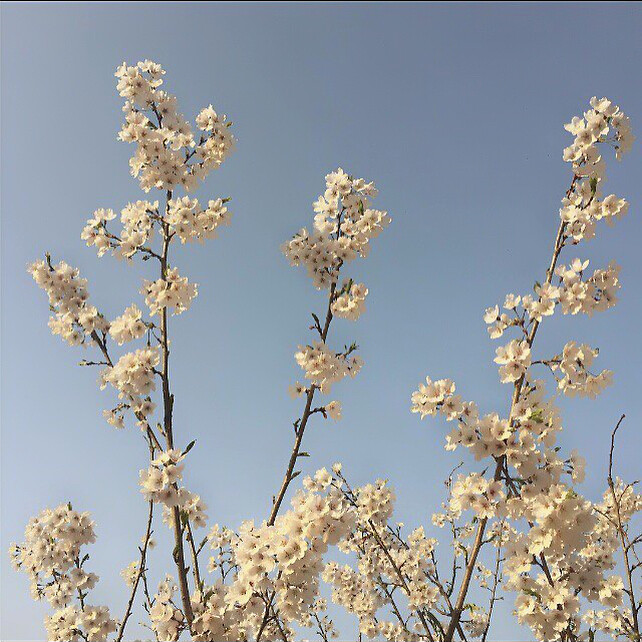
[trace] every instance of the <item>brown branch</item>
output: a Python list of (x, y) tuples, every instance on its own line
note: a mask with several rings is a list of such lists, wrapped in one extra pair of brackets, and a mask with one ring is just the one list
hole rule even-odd
[(197, 589), (200, 590), (202, 586), (198, 557), (199, 552), (196, 548), (191, 524), (188, 519), (186, 524), (187, 532), (187, 538), (190, 548), (192, 560), (192, 567), (195, 585)]
[[(410, 590), (405, 578), (401, 570), (397, 565), (391, 555), (387, 547), (381, 538), (374, 523), (369, 518), (367, 524), (370, 526), (371, 532), (375, 540), (385, 555), (387, 559), (401, 583), (401, 585), (407, 596), (410, 597)], [(416, 608), (415, 612), (425, 630), (429, 640), (432, 642), (434, 639), (430, 628), (426, 619), (426, 616), (420, 608)]]
[(633, 585), (633, 568), (631, 564), (629, 556), (630, 548), (626, 531), (623, 525), (621, 514), (620, 499), (618, 499), (613, 478), (613, 470), (615, 439), (617, 431), (625, 418), (623, 413), (611, 434), (611, 442), (609, 456), (608, 479), (608, 484), (613, 498), (616, 520), (616, 526), (621, 544), (628, 587), (627, 593), (631, 604), (631, 614), (632, 620), (631, 625), (635, 640), (641, 640), (638, 613), (640, 607), (636, 604), (636, 600)]
[[(483, 518), (479, 523), (473, 547), (467, 563), (463, 579), (445, 637), (443, 642), (452, 642), (453, 636), (461, 617), (470, 583), (478, 556), (483, 543), (483, 539), (489, 518)], [(551, 284), (557, 262), (561, 251), (564, 245), (566, 225), (565, 221), (560, 221), (551, 260), (547, 269), (545, 283)], [(509, 423), (512, 423), (514, 410), (519, 399), (525, 379), (525, 374), (515, 383), (509, 414)], [(534, 320), (526, 342), (528, 346), (532, 347), (540, 323), (538, 320)], [(496, 460), (496, 467), (494, 475), (494, 480), (499, 480), (503, 468), (505, 455)], [(579, 176), (574, 175), (570, 186), (566, 193), (568, 198), (574, 189)]]
[[(304, 434), (307, 424), (309, 418), (312, 413), (312, 404), (317, 387), (312, 383), (307, 393), (305, 408), (300, 419), (295, 425), (295, 439), (284, 477), (278, 494), (274, 500), (271, 512), (268, 521), (268, 525), (272, 526), (277, 516), (290, 483), (294, 477), (293, 473), (300, 450)], [(336, 287), (336, 280), (331, 286), (328, 297), (328, 302), (324, 326), (320, 333), (321, 340), (325, 343), (333, 316), (332, 311)]]
[(497, 552), (495, 562), (495, 566), (493, 574), (493, 583), (487, 617), (487, 622), (480, 642), (486, 642), (487, 637), (490, 629), (492, 615), (495, 603), (502, 598), (497, 598), (497, 589), (501, 581), (502, 543), (501, 539), (503, 535), (500, 530), (500, 541), (497, 546)]
[[(161, 314), (161, 334), (162, 368), (161, 373), (163, 405), (163, 430), (168, 449), (174, 449), (173, 428), (173, 410), (174, 398), (170, 390), (169, 367), (169, 333), (167, 307), (163, 307)], [(194, 616), (191, 604), (183, 544), (183, 530), (181, 524), (180, 508), (175, 507), (171, 510), (173, 514), (174, 548), (173, 557), (177, 568), (179, 585), (184, 613), (190, 630)], [(166, 280), (168, 267), (168, 256), (171, 239), (169, 224), (163, 221), (163, 247), (160, 264), (161, 279)], [(167, 190), (166, 199), (166, 213), (169, 209), (169, 202), (172, 197), (172, 192)]]
[(127, 605), (125, 613), (116, 638), (116, 642), (121, 642), (127, 622), (131, 614), (134, 601), (141, 578), (146, 573), (146, 559), (149, 542), (152, 533), (153, 511), (154, 502), (149, 500), (149, 510), (146, 531), (142, 547), (140, 547), (140, 557), (138, 570)]

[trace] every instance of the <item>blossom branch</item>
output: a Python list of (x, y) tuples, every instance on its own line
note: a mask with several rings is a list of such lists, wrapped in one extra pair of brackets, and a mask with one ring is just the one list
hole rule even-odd
[[(307, 392), (305, 407), (301, 418), (295, 422), (295, 439), (284, 477), (281, 486), (277, 495), (274, 499), (272, 509), (268, 521), (268, 525), (273, 525), (281, 506), (284, 497), (291, 482), (294, 478), (294, 469), (296, 465), (308, 420), (312, 412), (312, 405), (315, 393), (317, 389), (316, 385), (312, 384)], [(324, 325), (322, 329), (319, 326), (319, 332), (321, 340), (325, 343), (333, 316), (332, 307), (335, 298), (336, 282), (333, 282), (329, 290), (328, 301)]]

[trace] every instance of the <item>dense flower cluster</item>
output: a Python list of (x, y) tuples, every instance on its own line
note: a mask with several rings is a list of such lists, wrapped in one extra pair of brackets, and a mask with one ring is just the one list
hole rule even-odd
[(174, 518), (172, 509), (178, 507), (183, 515), (190, 519), (192, 526), (196, 528), (205, 526), (207, 518), (206, 511), (207, 507), (198, 495), (192, 493), (178, 483), (182, 481), (184, 452), (176, 450), (166, 450), (153, 460), (147, 470), (140, 470), (140, 483), (141, 491), (146, 499), (163, 504), (164, 508), (164, 520), (171, 526)]
[(54, 335), (59, 335), (71, 345), (78, 345), (84, 343), (88, 335), (95, 331), (106, 332), (109, 326), (107, 322), (94, 306), (88, 304), (87, 280), (79, 277), (79, 271), (62, 260), (54, 267), (48, 259), (32, 263), (28, 269), (34, 280), (48, 295), (50, 308), (53, 314), (50, 318), (49, 327)]
[(159, 203), (139, 200), (133, 203), (129, 203), (121, 212), (122, 229), (118, 237), (108, 230), (107, 223), (117, 218), (113, 210), (101, 208), (95, 211), (93, 217), (89, 219), (81, 234), (81, 238), (86, 241), (87, 245), (95, 247), (99, 257), (111, 250), (115, 257), (130, 259), (139, 251), (148, 251), (144, 244), (153, 239), (154, 223), (159, 217), (158, 211)]
[(345, 353), (336, 353), (330, 350), (323, 342), (316, 341), (310, 346), (299, 346), (299, 350), (295, 355), (296, 362), (305, 371), (305, 377), (324, 393), (328, 393), (333, 383), (340, 381), (347, 376), (354, 377), (360, 370), (362, 366), (362, 359), (357, 356), (351, 357)]
[[(98, 581), (97, 575), (84, 571), (83, 565), (88, 556), (81, 556), (82, 547), (95, 541), (94, 525), (87, 513), (79, 513), (65, 503), (53, 509), (45, 509), (36, 517), (30, 520), (25, 530), (25, 541), (20, 544), (12, 544), (10, 551), (15, 569), (21, 569), (29, 576), (32, 596), (37, 600), (46, 599), (56, 611), (45, 619), (48, 639), (57, 642), (77, 641), (81, 639), (98, 642), (104, 640), (116, 627), (115, 621), (110, 618), (108, 608), (103, 606), (91, 606), (85, 603), (85, 598)], [(79, 602), (77, 607), (71, 604), (76, 598)]]
[(123, 355), (114, 366), (103, 371), (102, 375), (103, 387), (108, 383), (118, 390), (120, 398), (133, 403), (139, 403), (142, 397), (147, 395), (155, 389), (155, 367), (159, 364), (160, 356), (158, 348), (143, 348)]
[(513, 340), (505, 346), (497, 348), (495, 362), (501, 365), (499, 371), (501, 383), (511, 383), (520, 379), (525, 373), (531, 363), (531, 352), (530, 348), (526, 342), (518, 340)]
[(171, 641), (178, 640), (180, 633), (184, 626), (184, 616), (180, 609), (175, 606), (173, 599), (177, 589), (176, 585), (169, 575), (160, 583), (154, 598), (153, 604), (149, 611), (152, 629), (159, 640), (164, 640)]
[[(215, 526), (209, 535), (210, 547), (218, 553), (210, 559), (210, 571), (221, 572), (222, 581), (198, 591), (193, 597), (196, 616), (194, 621), (195, 637), (200, 640), (238, 640), (264, 630), (267, 639), (273, 639), (277, 625), (289, 630), (291, 624), (310, 625), (311, 612), (318, 596), (320, 575), (323, 568), (323, 556), (328, 549), (350, 533), (354, 525), (354, 511), (338, 489), (331, 486), (332, 477), (325, 471), (319, 471), (316, 476), (305, 481), (308, 490), (298, 492), (292, 500), (291, 509), (278, 517), (272, 526), (265, 522), (259, 525), (252, 521), (244, 522), (237, 533)], [(264, 610), (268, 601), (279, 612), (278, 623), (263, 623)]]
[[(433, 629), (428, 627), (429, 614), (439, 601), (440, 589), (434, 578), (434, 564), (433, 551), (437, 540), (426, 537), (423, 527), (416, 528), (404, 539), (400, 525), (393, 527), (389, 522), (393, 514), (395, 494), (388, 484), (382, 480), (353, 489), (348, 484), (341, 472), (341, 465), (335, 464), (332, 484), (340, 489), (355, 511), (356, 527), (339, 545), (339, 550), (357, 559), (356, 569), (349, 564), (327, 563), (322, 578), (332, 586), (332, 600), (359, 619), (359, 633), (371, 639), (382, 637), (387, 640), (416, 640), (419, 636), (434, 633)], [(410, 615), (405, 618), (400, 617), (401, 610), (410, 610)], [(394, 619), (389, 619), (389, 614), (394, 614)], [(395, 595), (396, 590), (403, 596)]]
[(345, 263), (353, 260), (358, 256), (366, 256), (370, 249), (369, 241), (380, 233), (389, 224), (390, 219), (386, 212), (369, 208), (369, 199), (375, 196), (377, 192), (373, 184), (349, 176), (340, 168), (326, 176), (326, 191), (314, 204), (315, 218), (313, 231), (309, 232), (304, 228), (289, 241), (282, 245), (282, 250), (293, 266), (304, 265), (317, 288), (326, 289), (336, 282), (340, 267)]
[(585, 344), (579, 345), (575, 341), (570, 341), (564, 347), (562, 353), (558, 358), (553, 360), (552, 368), (554, 372), (558, 366), (563, 376), (558, 381), (559, 388), (568, 396), (586, 396), (594, 398), (606, 387), (612, 383), (612, 371), (604, 370), (597, 375), (592, 375), (589, 369), (598, 353), (597, 349), (592, 349)]
[(173, 314), (180, 314), (190, 308), (192, 300), (198, 295), (198, 290), (197, 285), (188, 281), (187, 277), (181, 277), (178, 272), (177, 268), (171, 268), (167, 270), (165, 277), (152, 282), (145, 281), (141, 293), (145, 295), (145, 302), (149, 308), (152, 315), (160, 314), (164, 308), (173, 308)]
[(343, 286), (334, 300), (331, 307), (332, 313), (336, 316), (356, 321), (365, 310), (365, 301), (368, 291), (364, 284), (355, 284), (349, 279)]
[(206, 239), (216, 238), (216, 229), (221, 225), (230, 225), (231, 215), (222, 198), (209, 201), (207, 209), (201, 209), (197, 200), (186, 197), (170, 200), (168, 204), (168, 213), (166, 220), (170, 227), (180, 238), (182, 243), (189, 242), (196, 240), (202, 242)]
[(161, 66), (147, 60), (131, 67), (124, 62), (116, 71), (118, 93), (126, 100), (123, 110), (126, 119), (119, 134), (120, 140), (136, 143), (136, 151), (130, 162), (132, 175), (138, 177), (142, 189), (147, 192), (153, 188), (170, 191), (179, 186), (191, 191), (212, 169), (219, 167), (234, 147), (234, 138), (230, 131), (230, 125), (225, 116), (218, 115), (211, 105), (201, 111), (196, 119), (197, 126), (203, 133), (197, 142), (190, 125), (178, 111), (177, 98), (161, 89), (165, 72)]
[(177, 506), (181, 504), (177, 483), (182, 480), (182, 473), (184, 465), (180, 463), (184, 458), (183, 452), (175, 450), (164, 451), (158, 458), (152, 460), (149, 469), (140, 471), (140, 481), (141, 491), (147, 499), (162, 503), (170, 507)]
[(142, 311), (134, 304), (130, 305), (121, 316), (115, 318), (110, 324), (109, 333), (112, 338), (120, 345), (133, 340), (141, 338), (147, 330), (147, 326), (142, 319)]

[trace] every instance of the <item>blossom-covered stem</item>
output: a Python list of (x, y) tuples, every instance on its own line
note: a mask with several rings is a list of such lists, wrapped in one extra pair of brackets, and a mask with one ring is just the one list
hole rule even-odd
[(611, 443), (609, 457), (608, 484), (613, 500), (615, 510), (616, 524), (624, 560), (624, 567), (628, 586), (625, 591), (628, 595), (631, 606), (631, 612), (632, 620), (630, 624), (634, 635), (632, 639), (637, 640), (641, 639), (638, 614), (640, 607), (636, 601), (633, 585), (632, 572), (632, 565), (630, 560), (629, 553), (631, 546), (627, 540), (627, 536), (622, 521), (620, 505), (620, 501), (617, 497), (614, 480), (612, 475), (616, 434), (625, 417), (624, 413), (617, 423), (611, 435)]
[(265, 604), (265, 609), (264, 616), (256, 637), (257, 642), (260, 642), (263, 633), (269, 621), (273, 619), (277, 626), (279, 634), (284, 642), (288, 642), (287, 636), (281, 625), (278, 614), (275, 610), (273, 602), (276, 594), (273, 592), (268, 599), (264, 598)]
[[(455, 605), (450, 617), (451, 618), (444, 638), (444, 642), (452, 642), (455, 631), (459, 625), (462, 613), (464, 609), (466, 597), (476, 564), (477, 557), (483, 544), (484, 533), (489, 519), (485, 517), (480, 520), (475, 539), (468, 561), (465, 572)], [(501, 472), (501, 464), (498, 462), (495, 472), (494, 479), (496, 481), (500, 478)]]
[[(411, 594), (405, 577), (401, 569), (392, 556), (382, 537), (380, 535), (374, 522), (369, 518), (366, 523), (369, 528), (369, 532), (387, 559), (401, 583), (400, 585), (408, 597)], [(440, 632), (443, 636), (443, 630), (438, 620), (428, 611), (424, 612), (422, 608), (418, 608), (414, 611), (424, 627), (428, 639), (432, 641), (434, 638), (429, 627), (426, 619), (426, 615)], [(356, 507), (356, 503), (353, 490), (345, 477), (340, 472), (336, 475), (343, 483), (348, 491), (342, 494), (352, 505)], [(405, 623), (402, 618), (398, 615), (398, 610), (391, 595), (388, 595), (398, 618), (405, 628)], [(407, 544), (396, 534), (388, 527), (391, 534), (396, 537), (403, 546), (407, 548)], [(463, 633), (458, 626), (463, 639), (465, 640)], [(382, 589), (385, 583), (381, 581)], [(361, 553), (366, 553), (362, 548)]]
[[(170, 390), (169, 367), (169, 335), (167, 306), (161, 310), (161, 334), (162, 368), (161, 372), (163, 405), (163, 430), (168, 449), (174, 449), (173, 430), (173, 408), (174, 398)], [(190, 628), (193, 620), (193, 613), (190, 598), (183, 544), (183, 532), (180, 511), (178, 506), (172, 508), (175, 547), (173, 553), (174, 560), (176, 564), (183, 608), (186, 619)], [(161, 279), (166, 280), (168, 268), (168, 256), (171, 240), (173, 236), (168, 223), (163, 222), (163, 246), (160, 264), (161, 272)], [(172, 197), (172, 191), (166, 191), (166, 212), (169, 213), (169, 204)]]
[[(278, 495), (274, 498), (271, 512), (268, 521), (268, 525), (273, 526), (290, 483), (295, 478), (294, 471), (299, 454), (307, 422), (312, 412), (312, 405), (316, 388), (313, 383), (307, 392), (305, 408), (299, 421), (295, 423), (295, 439), (287, 467)], [(321, 340), (325, 342), (333, 316), (332, 311), (332, 304), (334, 300), (336, 288), (336, 280), (330, 287), (328, 298), (328, 303), (324, 326), (319, 333)], [(270, 612), (278, 623), (278, 614), (274, 613), (273, 595), (266, 605), (263, 619), (257, 635), (257, 642), (261, 639), (262, 634), (270, 618)], [(283, 640), (287, 639), (283, 633)]]
[[(162, 451), (163, 449), (154, 431), (143, 414), (139, 412), (134, 412), (135, 415), (138, 420), (145, 423), (145, 430), (150, 442), (150, 447)], [(99, 348), (109, 367), (113, 367), (113, 363), (108, 350), (105, 338), (101, 338), (99, 334), (94, 329), (90, 335)], [(153, 450), (151, 455), (153, 459)]]
[[(273, 525), (276, 518), (289, 485), (294, 477), (294, 470), (300, 450), (304, 434), (308, 420), (312, 412), (312, 404), (317, 387), (313, 383), (309, 389), (306, 396), (306, 404), (300, 420), (295, 425), (295, 441), (292, 449), (291, 454), (281, 487), (278, 494), (274, 500), (273, 505), (268, 522), (269, 525)], [(331, 284), (328, 299), (328, 304), (324, 326), (320, 333), (321, 340), (325, 343), (333, 316), (332, 311), (332, 304), (334, 300), (336, 288), (336, 281)]]
[(146, 530), (142, 545), (140, 548), (140, 558), (138, 571), (135, 578), (124, 616), (121, 622), (115, 642), (119, 642), (122, 640), (127, 622), (130, 616), (138, 587), (142, 577), (146, 571), (145, 567), (148, 547), (152, 531), (154, 501), (149, 501), (149, 509)]
[[(484, 542), (484, 535), (488, 522), (488, 518), (482, 518), (478, 526), (475, 539), (465, 571), (464, 576), (445, 636), (444, 642), (452, 642), (453, 636), (461, 617), (464, 607), (470, 583), (479, 553)], [(555, 241), (554, 249), (549, 266), (546, 273), (545, 283), (550, 285), (552, 280), (560, 253), (564, 245), (566, 224), (562, 219), (559, 225)], [(509, 414), (509, 425), (513, 420), (514, 410), (519, 400), (525, 378), (525, 373), (515, 382)], [(531, 348), (540, 324), (539, 320), (534, 320), (526, 340), (527, 347)], [(503, 455), (496, 459), (496, 466), (494, 474), (494, 481), (500, 481), (505, 464)], [(578, 176), (574, 175), (570, 186), (567, 192), (567, 198), (574, 191)]]
[[(395, 562), (380, 536), (375, 525), (372, 520), (368, 520), (368, 524), (375, 540), (385, 555), (399, 579), (404, 590), (409, 597), (410, 595), (410, 590), (403, 574), (398, 566)], [(422, 624), (426, 632), (428, 639), (432, 642), (434, 639), (424, 613), (421, 609), (416, 609), (416, 613)]]

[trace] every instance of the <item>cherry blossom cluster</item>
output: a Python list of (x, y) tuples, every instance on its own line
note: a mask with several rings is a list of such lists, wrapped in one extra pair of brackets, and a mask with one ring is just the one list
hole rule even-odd
[(573, 143), (564, 150), (563, 159), (572, 164), (574, 174), (579, 180), (563, 201), (560, 211), (561, 220), (566, 224), (569, 236), (576, 242), (595, 237), (595, 222), (604, 219), (610, 224), (624, 215), (628, 209), (628, 202), (611, 194), (601, 200), (600, 184), (604, 177), (605, 163), (598, 146), (602, 144), (613, 145), (618, 160), (630, 149), (634, 140), (629, 119), (619, 108), (606, 98), (598, 99), (594, 96), (590, 101), (591, 109), (585, 112), (583, 117), (574, 117), (571, 122), (565, 125), (565, 129), (575, 136)]
[(141, 293), (145, 295), (145, 302), (149, 308), (152, 316), (160, 314), (164, 308), (173, 308), (173, 314), (180, 314), (190, 308), (192, 300), (198, 295), (198, 288), (196, 284), (189, 282), (187, 277), (181, 277), (178, 272), (178, 268), (171, 268), (167, 270), (166, 275), (153, 282), (145, 281)]
[[(329, 349), (323, 341), (315, 341), (312, 345), (300, 346), (298, 351), (295, 355), (295, 360), (305, 373), (305, 377), (317, 388), (324, 393), (329, 393), (332, 385), (348, 376), (354, 378), (360, 370), (363, 364), (362, 359), (357, 356), (351, 357), (349, 349), (341, 353), (336, 353)], [(305, 392), (305, 388), (299, 387), (301, 393)]]
[(182, 473), (184, 466), (181, 462), (184, 458), (184, 454), (177, 450), (169, 450), (162, 453), (152, 461), (148, 469), (140, 471), (140, 481), (141, 491), (146, 498), (153, 501), (162, 503), (170, 507), (178, 506), (182, 503), (177, 483), (182, 480)]
[(211, 105), (201, 111), (196, 119), (196, 124), (202, 133), (198, 142), (190, 125), (178, 110), (176, 97), (161, 89), (165, 72), (161, 66), (148, 60), (131, 67), (124, 62), (116, 71), (118, 93), (126, 100), (123, 110), (126, 119), (118, 135), (121, 141), (136, 143), (136, 151), (130, 160), (132, 176), (138, 177), (142, 189), (147, 192), (154, 188), (171, 191), (178, 186), (191, 191), (212, 170), (219, 167), (232, 150), (235, 142), (230, 130), (230, 123), (224, 115), (218, 115)]
[(620, 288), (619, 275), (620, 268), (613, 260), (606, 269), (596, 269), (593, 274), (584, 278), (589, 261), (576, 258), (568, 265), (559, 265), (554, 272), (559, 278), (558, 285), (544, 284), (535, 286), (537, 297), (531, 295), (517, 296), (513, 294), (506, 295), (502, 312), (498, 305), (489, 308), (485, 311), (484, 320), (488, 325), (488, 331), (492, 340), (501, 337), (508, 328), (514, 326), (525, 328), (529, 325), (527, 319), (540, 322), (544, 316), (552, 316), (557, 305), (561, 306), (562, 313), (574, 315), (581, 312), (591, 316), (596, 312), (607, 310), (617, 304), (617, 292)]
[[(359, 617), (359, 632), (369, 638), (416, 640), (419, 632), (426, 636), (425, 624), (430, 611), (440, 600), (440, 587), (434, 580), (433, 551), (437, 541), (427, 537), (421, 526), (404, 538), (400, 526), (390, 525), (396, 495), (384, 480), (352, 489), (341, 472), (341, 464), (335, 464), (331, 472), (323, 468), (303, 481), (304, 490), (296, 493), (287, 512), (277, 517), (273, 525), (263, 522), (260, 526), (252, 521), (243, 523), (238, 533), (216, 525), (208, 537), (213, 553), (208, 569), (220, 578), (211, 586), (205, 585), (191, 596), (195, 615), (193, 630), (195, 639), (239, 640), (265, 636), (269, 639), (293, 636), (293, 625), (316, 629), (326, 639), (333, 638), (334, 624), (325, 612), (326, 604), (318, 596), (321, 579), (332, 586), (332, 601)], [(356, 567), (322, 560), (329, 547), (334, 545), (346, 555), (357, 560)], [(392, 607), (408, 611), (405, 618), (390, 620), (386, 614)], [(404, 597), (393, 595), (399, 589)]]
[(169, 526), (173, 526), (174, 514), (171, 509), (178, 507), (183, 516), (189, 519), (192, 526), (196, 528), (205, 526), (207, 518), (206, 512), (207, 507), (200, 497), (179, 485), (183, 475), (185, 452), (172, 449), (162, 452), (159, 456), (152, 460), (148, 469), (140, 471), (140, 490), (146, 499), (163, 504), (163, 519)]
[(365, 310), (365, 301), (368, 291), (364, 284), (356, 284), (350, 279), (345, 282), (334, 300), (331, 307), (332, 312), (335, 316), (352, 320), (357, 320)]
[(531, 364), (531, 351), (526, 341), (512, 340), (507, 345), (497, 348), (495, 362), (500, 364), (499, 372), (501, 383), (512, 383), (522, 378), (525, 373)]
[(282, 251), (293, 266), (304, 265), (315, 286), (319, 289), (327, 289), (337, 281), (339, 270), (344, 263), (354, 260), (358, 256), (366, 256), (370, 249), (370, 239), (375, 237), (390, 223), (390, 218), (386, 212), (369, 208), (369, 199), (377, 194), (373, 183), (350, 177), (340, 168), (326, 176), (326, 191), (314, 204), (315, 217), (313, 231), (309, 232), (304, 228), (289, 241), (282, 245)]
[(159, 218), (158, 209), (159, 205), (158, 201), (152, 202), (139, 200), (126, 206), (122, 209), (120, 219), (122, 226), (121, 232), (117, 235), (108, 230), (108, 222), (114, 220), (116, 216), (112, 209), (98, 208), (87, 222), (81, 233), (81, 239), (86, 241), (87, 246), (95, 247), (99, 258), (110, 251), (118, 258), (130, 259), (138, 252), (145, 254), (151, 251), (145, 244), (153, 239), (154, 224)]
[(157, 347), (148, 347), (124, 354), (113, 366), (106, 369), (101, 373), (103, 388), (109, 383), (119, 392), (119, 398), (123, 399), (130, 403), (137, 404), (141, 402), (141, 398), (148, 395), (155, 390), (155, 369), (160, 361), (160, 354)]
[(143, 337), (148, 328), (147, 324), (142, 320), (142, 312), (134, 303), (126, 309), (122, 315), (115, 318), (111, 323), (109, 329), (109, 334), (115, 342), (120, 345)]
[(528, 519), (531, 526), (527, 532), (514, 535), (507, 545), (505, 569), (508, 577), (506, 589), (518, 591), (515, 611), (519, 622), (528, 625), (539, 640), (559, 639), (567, 629), (579, 633), (581, 597), (612, 607), (620, 604), (622, 596), (622, 579), (618, 576), (604, 574), (613, 568), (612, 552), (596, 545), (590, 534), (596, 527), (596, 517), (591, 504), (564, 484), (557, 484), (532, 495), (512, 500), (511, 511)]
[[(448, 591), (436, 574), (434, 551), (437, 541), (427, 536), (423, 527), (414, 528), (406, 537), (402, 532), (403, 524), (391, 524), (396, 496), (388, 483), (382, 480), (353, 489), (348, 483), (339, 464), (334, 464), (332, 474), (332, 485), (340, 490), (355, 512), (355, 528), (338, 546), (339, 550), (357, 561), (354, 565), (331, 562), (326, 564), (322, 578), (332, 586), (332, 600), (359, 619), (359, 634), (371, 639), (402, 640), (439, 639), (443, 632), (442, 623), (437, 615), (446, 605), (441, 602)], [(458, 528), (453, 527), (457, 537), (466, 537)], [(460, 550), (461, 544), (453, 542), (453, 550)]]
[(570, 341), (564, 347), (559, 359), (553, 359), (552, 367), (553, 371), (558, 367), (563, 375), (558, 381), (559, 388), (568, 396), (587, 396), (594, 399), (605, 387), (611, 385), (613, 372), (605, 370), (596, 375), (592, 375), (589, 369), (599, 351), (591, 348), (585, 344), (579, 345), (575, 341)]
[(166, 220), (170, 227), (179, 237), (182, 243), (197, 241), (202, 242), (206, 239), (216, 238), (216, 230), (221, 225), (230, 225), (231, 215), (225, 203), (228, 199), (220, 199), (210, 200), (206, 209), (200, 208), (198, 200), (187, 196), (177, 199), (171, 199), (168, 204), (168, 212)]
[(94, 306), (88, 304), (87, 280), (80, 277), (77, 269), (72, 267), (62, 260), (54, 267), (48, 259), (32, 263), (28, 269), (34, 280), (47, 294), (52, 315), (49, 321), (49, 327), (54, 335), (58, 335), (70, 345), (79, 345), (85, 342), (88, 335), (95, 331), (106, 332), (109, 326), (107, 322)]
[[(23, 571), (28, 575), (31, 585), (31, 594), (35, 600), (46, 599), (55, 611), (44, 619), (49, 640), (57, 642), (76, 641), (81, 639), (98, 642), (106, 639), (108, 635), (116, 629), (116, 622), (111, 619), (107, 607), (89, 605), (84, 601), (99, 579), (96, 574), (85, 571), (83, 566), (88, 557), (81, 552), (82, 547), (95, 542), (94, 524), (87, 513), (78, 513), (68, 504), (62, 504), (54, 509), (45, 509), (36, 517), (31, 519), (25, 530), (25, 542), (11, 545), (10, 553), (14, 567)], [(71, 604), (74, 600), (78, 600), (78, 607)]]
[(180, 633), (184, 627), (184, 615), (180, 609), (175, 606), (174, 598), (177, 588), (172, 578), (168, 575), (160, 584), (154, 596), (153, 604), (149, 610), (149, 615), (152, 629), (159, 640), (166, 640), (171, 641), (178, 640)]
[[(217, 553), (210, 558), (209, 571), (220, 574), (221, 579), (212, 586), (205, 586), (192, 596), (195, 614), (194, 625), (195, 638), (201, 640), (237, 640), (265, 633), (267, 639), (272, 639), (280, 628), (290, 636), (292, 625), (310, 626), (314, 620), (312, 612), (330, 628), (331, 623), (320, 618), (318, 598), (320, 575), (323, 569), (323, 557), (327, 550), (348, 535), (354, 527), (354, 511), (338, 489), (331, 486), (332, 476), (322, 469), (314, 477), (304, 480), (305, 491), (298, 491), (291, 501), (291, 508), (276, 519), (273, 525), (264, 522), (258, 526), (254, 521), (243, 522), (237, 534), (216, 525), (209, 534), (210, 548)], [(279, 614), (269, 622), (263, 619), (267, 603)]]

